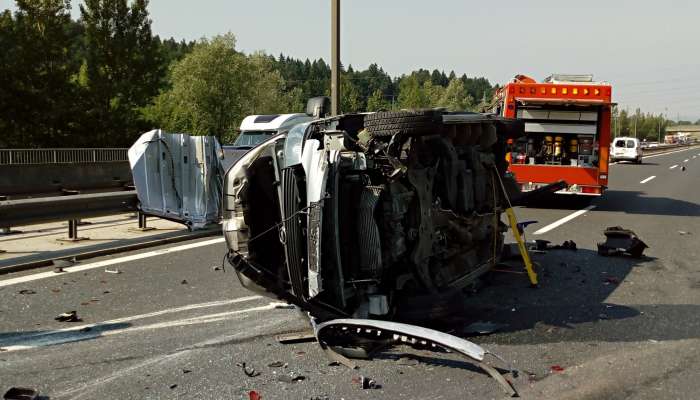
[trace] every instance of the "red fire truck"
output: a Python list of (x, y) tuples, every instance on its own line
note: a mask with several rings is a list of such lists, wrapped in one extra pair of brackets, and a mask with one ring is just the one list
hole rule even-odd
[(560, 75), (555, 74), (540, 82), (523, 75), (517, 75), (514, 80), (498, 90), (495, 95), (493, 112), (506, 117), (524, 119), (526, 136), (508, 144), (510, 169), (523, 191), (533, 190), (561, 180), (569, 185), (558, 193), (600, 196), (607, 186), (609, 146), (611, 139), (611, 84), (593, 81), (592, 75)]

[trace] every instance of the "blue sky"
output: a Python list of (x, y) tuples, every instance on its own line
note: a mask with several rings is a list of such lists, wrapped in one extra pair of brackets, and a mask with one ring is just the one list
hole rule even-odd
[[(487, 77), (492, 83), (504, 83), (520, 72), (541, 79), (553, 72), (574, 73), (590, 73), (613, 84), (615, 101), (630, 109), (640, 107), (645, 111), (662, 112), (673, 118), (700, 119), (700, 31), (700, 2), (679, 0), (660, 1), (624, 0), (551, 1), (547, 0), (486, 2), (482, 1), (435, 0), (431, 2), (414, 0), (342, 0), (342, 62), (360, 68), (376, 62), (392, 75), (399, 75), (421, 67)], [(330, 0), (151, 0), (150, 7), (154, 32), (164, 37), (195, 39), (233, 31), (238, 39), (238, 48), (246, 52), (261, 50), (277, 55), (281, 52), (300, 58), (330, 58)], [(14, 1), (0, 0), (1, 8), (8, 8)], [(73, 0), (74, 16), (78, 17), (77, 0)]]

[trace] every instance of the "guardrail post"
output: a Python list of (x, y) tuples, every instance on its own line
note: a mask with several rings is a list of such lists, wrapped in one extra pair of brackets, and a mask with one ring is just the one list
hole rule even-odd
[(147, 231), (153, 230), (156, 228), (152, 227), (148, 227), (147, 224), (147, 215), (139, 211), (137, 214), (138, 218), (138, 228), (135, 228), (131, 230), (140, 231), (142, 232)]
[(61, 241), (74, 242), (89, 239), (86, 237), (78, 237), (78, 226), (80, 223), (80, 219), (72, 219), (68, 221), (68, 238), (60, 238), (56, 240)]

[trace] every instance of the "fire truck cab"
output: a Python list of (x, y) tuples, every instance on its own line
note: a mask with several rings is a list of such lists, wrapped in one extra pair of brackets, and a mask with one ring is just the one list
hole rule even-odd
[(571, 75), (555, 74), (540, 82), (520, 74), (495, 93), (492, 112), (506, 117), (524, 120), (526, 135), (508, 144), (509, 150), (506, 157), (510, 165), (510, 170), (523, 191), (533, 190), (560, 180), (565, 180), (569, 187), (556, 193), (600, 196), (608, 185), (609, 146), (611, 139), (611, 85), (604, 82), (595, 82), (592, 75)]

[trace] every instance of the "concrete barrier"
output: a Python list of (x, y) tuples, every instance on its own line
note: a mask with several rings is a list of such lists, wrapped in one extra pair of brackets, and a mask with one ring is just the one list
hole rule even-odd
[(87, 191), (103, 189), (119, 190), (133, 184), (130, 166), (126, 160), (110, 162), (63, 164), (22, 164), (0, 165), (0, 196), (5, 196), (9, 198), (18, 197), (23, 197), (40, 194), (59, 194), (65, 191)]

